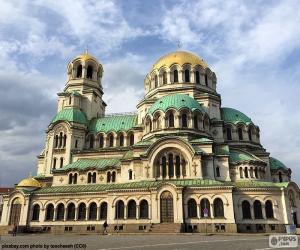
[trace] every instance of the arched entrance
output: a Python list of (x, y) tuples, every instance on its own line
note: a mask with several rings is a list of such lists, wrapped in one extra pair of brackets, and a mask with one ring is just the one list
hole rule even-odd
[(173, 201), (173, 197), (170, 191), (165, 191), (161, 194), (160, 199), (160, 212), (161, 222), (163, 223), (170, 222), (174, 222), (174, 214)]
[(15, 198), (12, 203), (11, 206), (10, 217), (9, 221), (9, 225), (18, 225), (20, 220), (21, 208), (22, 207), (20, 198)]

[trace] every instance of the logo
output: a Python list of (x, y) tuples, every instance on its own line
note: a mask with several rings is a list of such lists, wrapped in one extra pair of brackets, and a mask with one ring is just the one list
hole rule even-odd
[(298, 246), (298, 239), (297, 235), (270, 235), (269, 238), (269, 246), (273, 248), (284, 248), (282, 247), (289, 248), (294, 248)]

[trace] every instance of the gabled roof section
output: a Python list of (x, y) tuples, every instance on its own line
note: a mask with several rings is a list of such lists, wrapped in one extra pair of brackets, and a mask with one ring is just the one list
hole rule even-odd
[(205, 113), (205, 111), (203, 107), (193, 98), (187, 95), (181, 94), (172, 94), (160, 98), (149, 108), (148, 113), (153, 114), (155, 111), (160, 110), (164, 112), (168, 109), (170, 108), (174, 108), (175, 110), (179, 110), (183, 108), (186, 108), (193, 111), (195, 110), (199, 110), (200, 112)]
[(234, 149), (230, 149), (229, 160), (230, 164), (237, 164), (246, 162), (247, 163), (254, 162), (258, 162), (263, 164), (267, 164), (267, 163), (254, 155), (248, 152), (241, 150)]
[(73, 170), (78, 171), (85, 171), (91, 169), (104, 170), (110, 167), (116, 167), (120, 166), (120, 159), (116, 158), (109, 158), (111, 159), (105, 158), (107, 159), (80, 159), (75, 162), (69, 164), (61, 168), (59, 168), (52, 171), (55, 172), (64, 172)]
[(224, 122), (236, 124), (241, 122), (247, 124), (245, 125), (252, 124), (253, 124), (252, 120), (247, 116), (243, 113), (235, 109), (231, 108), (224, 107), (222, 108), (221, 109), (221, 117)]
[(278, 169), (288, 170), (288, 166), (287, 168), (282, 162), (275, 158), (271, 157), (269, 158), (270, 166), (271, 170), (280, 170)]
[(103, 132), (105, 133), (113, 131), (116, 132), (123, 131), (127, 131), (131, 129), (135, 126), (137, 125), (137, 115), (122, 115), (118, 116), (115, 116), (98, 118), (94, 119), (91, 120), (89, 126), (89, 131), (94, 133)]
[(66, 121), (71, 122), (78, 123), (86, 125), (88, 123), (86, 115), (80, 110), (76, 108), (66, 108), (58, 112), (54, 118), (51, 123), (54, 123), (60, 121)]

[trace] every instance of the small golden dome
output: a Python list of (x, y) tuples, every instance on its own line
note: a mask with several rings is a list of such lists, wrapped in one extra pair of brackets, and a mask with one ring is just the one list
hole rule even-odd
[(203, 67), (204, 69), (209, 67), (208, 66), (207, 63), (202, 59), (196, 55), (190, 52), (184, 51), (177, 51), (173, 52), (163, 56), (153, 65), (152, 70), (159, 69), (164, 66), (170, 67), (174, 64), (176, 64), (183, 65), (187, 63), (193, 65), (199, 65)]
[(29, 177), (22, 180), (18, 183), (17, 187), (20, 188), (40, 188), (41, 186), (41, 184), (35, 179), (29, 176)]
[(87, 50), (85, 52), (75, 57), (72, 61), (75, 61), (79, 59), (84, 61), (91, 60), (95, 61), (97, 64), (100, 64), (96, 58), (97, 57), (92, 56)]

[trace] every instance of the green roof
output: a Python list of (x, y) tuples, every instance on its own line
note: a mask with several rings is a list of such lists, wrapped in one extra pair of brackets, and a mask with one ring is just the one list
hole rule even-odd
[(124, 183), (117, 183), (99, 184), (81, 185), (77, 185), (55, 186), (42, 188), (34, 192), (38, 194), (49, 193), (67, 193), (88, 192), (97, 192), (113, 190), (128, 189), (136, 189), (153, 188), (157, 188), (165, 183), (169, 183), (179, 187), (212, 187), (229, 186), (233, 186), (231, 182), (222, 182), (214, 180), (206, 179), (200, 180), (202, 179), (188, 179), (184, 180), (171, 180), (165, 181), (161, 180), (155, 181), (144, 181)]
[(284, 187), (288, 187), (286, 186), (290, 183), (288, 182), (277, 183), (273, 182), (257, 181), (250, 180), (248, 181), (237, 181), (234, 183), (235, 187), (240, 188), (249, 188), (262, 187), (260, 188), (267, 187), (273, 187), (277, 188)]
[(203, 137), (204, 138), (199, 138), (193, 139), (189, 142), (193, 143), (213, 143), (213, 140)]
[(270, 156), (269, 163), (270, 161), (270, 166), (271, 170), (285, 169), (286, 170), (289, 168), (287, 167), (280, 161), (275, 158), (271, 157)]
[(174, 108), (175, 110), (179, 110), (183, 108), (186, 108), (192, 110), (192, 111), (197, 110), (204, 113), (205, 111), (203, 107), (193, 98), (187, 95), (181, 94), (172, 94), (160, 98), (149, 108), (148, 113), (149, 113), (153, 114), (155, 111), (160, 110), (164, 112), (168, 109), (170, 108)]
[(87, 120), (86, 116), (81, 110), (74, 108), (66, 108), (57, 113), (56, 115), (52, 121), (52, 123), (54, 123), (58, 121), (66, 121), (78, 123), (85, 124), (85, 125), (87, 124)]
[(214, 153), (217, 155), (229, 155), (230, 153), (228, 145), (216, 145), (214, 149)]
[(221, 109), (221, 118), (226, 122), (236, 124), (241, 122), (247, 124), (247, 125), (252, 123), (253, 124), (252, 120), (247, 116), (243, 113), (235, 109), (231, 108), (224, 107), (222, 108)]
[(90, 124), (89, 125), (89, 129), (90, 131), (95, 133), (102, 132), (106, 133), (112, 131), (116, 132), (123, 131), (127, 131), (133, 128), (137, 123), (137, 115), (124, 115), (120, 116), (115, 116), (99, 118), (91, 120)]
[(266, 163), (254, 155), (251, 154), (245, 151), (233, 149), (230, 149), (229, 162), (232, 164), (236, 164), (244, 162), (257, 161), (264, 163)]
[(115, 158), (111, 158), (111, 159), (106, 158), (104, 159), (80, 159), (75, 162), (69, 164), (64, 166), (64, 167), (54, 170), (55, 172), (68, 171), (73, 170), (84, 171), (89, 169), (93, 169), (104, 170), (110, 167), (116, 167), (120, 165), (120, 159)]

